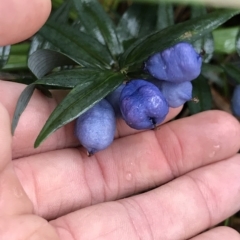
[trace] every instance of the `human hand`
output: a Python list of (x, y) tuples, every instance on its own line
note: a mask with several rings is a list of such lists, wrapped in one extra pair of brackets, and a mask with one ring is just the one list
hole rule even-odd
[[(10, 133), (10, 125), (17, 99), (25, 85), (0, 81), (0, 130), (1, 134), (0, 143), (0, 239), (68, 239), (175, 239), (226, 239), (240, 239), (236, 232), (228, 228), (216, 228), (196, 236), (196, 235), (220, 222), (240, 209), (240, 168), (239, 157), (236, 153), (240, 146), (240, 132), (239, 123), (231, 116), (223, 112), (211, 111), (165, 124), (155, 131), (136, 132), (119, 121), (116, 139), (110, 147), (89, 158), (73, 136), (73, 124), (70, 124), (56, 132), (37, 149), (33, 149), (33, 142), (50, 113), (62, 97), (62, 92), (56, 92), (53, 99), (47, 99), (36, 91), (21, 118), (13, 139)], [(2, 34), (6, 39), (5, 44), (27, 37), (30, 33), (25, 33), (26, 22), (18, 22), (19, 35), (12, 36), (15, 32)], [(46, 5), (40, 18), (36, 18), (32, 24), (31, 35), (47, 17), (49, 2), (34, 0), (30, 3), (39, 2)], [(40, 9), (24, 7), (30, 2), (25, 0), (20, 5), (25, 15), (27, 10), (32, 14)], [(181, 109), (177, 109), (170, 112), (168, 120), (174, 117)], [(6, 1), (2, 2), (0, 12), (4, 10), (4, 5)], [(0, 24), (4, 26), (5, 19), (1, 19)]]

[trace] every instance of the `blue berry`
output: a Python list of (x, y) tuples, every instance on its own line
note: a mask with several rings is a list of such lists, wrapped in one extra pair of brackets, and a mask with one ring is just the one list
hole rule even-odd
[(173, 108), (176, 108), (182, 105), (187, 101), (191, 100), (192, 98), (192, 84), (191, 82), (173, 83), (165, 81), (161, 81), (161, 83), (160, 88), (169, 106)]
[(78, 117), (76, 122), (75, 129), (75, 134), (81, 143), (87, 150), (90, 156), (95, 153), (108, 147), (113, 141), (116, 127), (116, 121), (114, 111), (112, 107), (107, 100), (103, 99), (87, 111)]
[(130, 127), (137, 129), (151, 129), (162, 122), (165, 118), (169, 110), (169, 107), (163, 95), (159, 89), (153, 84), (144, 80), (138, 79), (128, 82), (123, 89), (120, 96), (120, 107), (122, 114), (123, 118)]
[(124, 88), (125, 84), (121, 84), (121, 85), (109, 94), (106, 96), (106, 100), (111, 104), (114, 110), (117, 117), (121, 117), (121, 114), (119, 101), (122, 90)]
[(234, 115), (238, 117), (240, 117), (240, 85), (237, 85), (234, 89), (231, 101), (231, 107)]
[(192, 80), (198, 77), (201, 71), (202, 61), (201, 57), (195, 50), (191, 44), (182, 42), (175, 45), (161, 52), (155, 54), (151, 56), (145, 63), (145, 70), (149, 72), (152, 76), (160, 80), (163, 80), (175, 83), (179, 83)]

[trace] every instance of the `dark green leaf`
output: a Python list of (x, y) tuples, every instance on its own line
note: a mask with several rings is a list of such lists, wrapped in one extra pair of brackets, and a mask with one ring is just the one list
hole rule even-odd
[(240, 56), (240, 29), (239, 29), (236, 39), (236, 49), (239, 56)]
[(15, 82), (20, 83), (27, 84), (27, 85), (32, 83), (36, 80), (35, 79), (32, 75), (33, 74), (19, 74), (3, 72), (0, 72), (0, 79), (2, 80)]
[(88, 33), (90, 34), (103, 44), (106, 44), (113, 56), (122, 53), (123, 49), (117, 37), (115, 27), (112, 21), (101, 5), (98, 0), (73, 0), (76, 9), (80, 20), (83, 25)]
[(70, 92), (64, 99), (55, 109), (50, 116), (37, 138), (35, 142), (34, 147), (38, 147), (41, 143), (44, 140), (52, 133), (61, 127), (73, 120), (86, 111), (112, 91), (123, 82), (125, 76), (119, 73), (115, 73), (108, 71), (105, 72), (105, 77), (101, 76), (88, 84), (81, 84), (81, 83), (74, 88)]
[(29, 57), (28, 62), (28, 66), (29, 68), (37, 78), (41, 78), (52, 70), (57, 67), (69, 65), (76, 65), (76, 63), (72, 59), (65, 55), (59, 52), (54, 51), (49, 49), (40, 49), (35, 52)]
[(192, 80), (193, 88), (193, 98), (197, 99), (197, 101), (189, 101), (188, 104), (189, 109), (191, 114), (195, 114), (203, 111), (210, 110), (212, 107), (212, 97), (210, 87), (208, 83), (208, 80), (201, 75), (198, 78), (193, 81)]
[(157, 26), (156, 28), (157, 30), (161, 30), (174, 24), (174, 11), (173, 6), (172, 4), (164, 3), (160, 3), (158, 6)]
[(121, 42), (128, 41), (134, 39), (136, 40), (138, 37), (142, 37), (154, 31), (155, 31), (156, 20), (157, 12), (157, 8), (155, 4), (150, 5), (146, 3), (141, 4), (139, 3), (133, 3), (127, 10), (122, 16), (122, 17), (119, 22), (117, 29), (118, 37)]
[(96, 67), (96, 66), (100, 67), (109, 68), (113, 61), (106, 47), (101, 44), (95, 39), (82, 32), (77, 31), (72, 27), (67, 25), (54, 23), (49, 21), (44, 26), (39, 32), (39, 34), (54, 45), (60, 49), (60, 51), (68, 55), (77, 62), (81, 65), (87, 67)]
[(55, 21), (59, 23), (66, 23), (68, 21), (69, 13), (71, 9), (72, 5), (72, 1), (71, 0), (63, 2), (61, 6), (57, 8), (57, 10), (52, 13), (50, 17), (50, 20)]
[(227, 64), (222, 64), (222, 66), (225, 72), (229, 78), (230, 81), (231, 79), (232, 84), (234, 84), (235, 85), (240, 84), (240, 67), (239, 65), (237, 66), (233, 64), (229, 63), (225, 63)]
[(29, 85), (24, 89), (19, 98), (15, 109), (12, 124), (12, 134), (14, 134), (14, 132), (18, 123), (20, 117), (22, 113), (25, 109), (35, 89), (35, 85), (31, 85), (33, 84)]
[(79, 69), (65, 70), (48, 75), (43, 78), (36, 81), (35, 84), (39, 84), (48, 86), (69, 88), (73, 88), (77, 85), (81, 83), (87, 83), (87, 84), (92, 81), (94, 81), (99, 78), (104, 79), (106, 73), (98, 69), (90, 68), (81, 68)]
[(31, 46), (29, 52), (29, 56), (33, 54), (36, 51), (40, 49), (49, 49), (57, 51), (58, 49), (58, 48), (54, 46), (54, 45), (49, 42), (43, 37), (39, 34), (36, 34), (33, 38), (31, 44)]
[(10, 53), (11, 45), (7, 45), (9, 46), (5, 46), (1, 47), (0, 45), (0, 69), (6, 64), (9, 58)]
[(193, 42), (195, 41), (219, 26), (235, 15), (240, 12), (236, 10), (219, 10), (209, 14), (181, 23), (171, 26), (160, 31), (149, 35), (135, 42), (132, 46), (128, 48), (122, 56), (120, 60), (120, 66), (125, 69), (137, 63), (140, 63), (147, 59), (150, 55), (163, 50), (179, 42), (185, 41), (186, 42)]
[[(28, 62), (28, 66), (29, 68), (34, 74), (37, 78), (41, 78), (42, 77), (54, 68), (57, 67), (66, 65), (75, 64), (75, 62), (68, 57), (58, 52), (53, 51), (48, 49), (42, 49), (35, 52), (29, 57)], [(35, 84), (30, 84), (32, 85), (27, 86), (22, 93), (19, 98), (17, 103), (13, 118), (12, 127), (12, 133), (14, 133), (16, 127), (18, 122), (21, 115), (25, 109), (34, 91), (36, 86)], [(50, 97), (51, 97), (51, 93), (43, 86), (37, 86), (37, 87), (45, 96)]]
[(216, 65), (205, 63), (203, 63), (202, 66), (201, 74), (206, 78), (210, 80), (211, 82), (215, 83), (222, 88), (224, 85), (225, 81), (223, 81), (222, 75), (224, 71), (222, 67), (220, 65)]
[[(61, 23), (66, 23), (68, 19), (70, 9), (72, 5), (72, 1), (66, 1), (59, 7), (58, 7), (56, 11), (52, 13), (49, 19), (56, 22)], [(57, 47), (56, 47), (38, 34), (36, 34), (33, 38), (31, 44), (29, 52), (29, 56), (30, 55), (34, 52), (39, 49), (48, 49), (57, 50)]]
[[(208, 33), (201, 38), (192, 43), (194, 47), (198, 53), (203, 53), (202, 56), (204, 62), (207, 63), (211, 60), (214, 52), (214, 42), (213, 35), (212, 33)], [(202, 6), (193, 6), (191, 9), (191, 15), (192, 19), (197, 18), (195, 17), (203, 16), (207, 14), (206, 8)]]

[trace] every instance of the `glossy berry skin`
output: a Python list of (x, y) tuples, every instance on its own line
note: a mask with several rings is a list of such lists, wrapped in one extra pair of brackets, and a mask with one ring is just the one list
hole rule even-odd
[(173, 108), (176, 108), (182, 105), (187, 101), (191, 100), (192, 98), (192, 84), (191, 82), (173, 83), (165, 81), (161, 81), (160, 88), (169, 106)]
[(123, 118), (129, 126), (135, 129), (151, 129), (162, 122), (165, 118), (169, 110), (169, 107), (164, 97), (158, 88), (153, 84), (149, 82), (139, 79), (133, 80), (127, 83), (123, 89), (120, 96), (120, 107), (122, 114)]
[(202, 61), (201, 57), (195, 50), (191, 44), (182, 42), (175, 45), (161, 52), (155, 54), (150, 57), (145, 63), (144, 69), (147, 71), (155, 78), (175, 83), (179, 83), (192, 80), (198, 77), (201, 71)]
[(234, 115), (238, 117), (240, 117), (240, 85), (237, 85), (234, 89), (231, 101), (231, 107)]
[(113, 141), (116, 128), (116, 122), (114, 110), (107, 100), (103, 99), (77, 118), (75, 128), (75, 134), (79, 140), (82, 145), (87, 149), (89, 155), (93, 155), (95, 153), (108, 147)]
[(124, 88), (125, 84), (121, 84), (120, 86), (116, 88), (116, 89), (106, 96), (106, 100), (111, 104), (115, 112), (115, 114), (117, 117), (121, 117), (121, 114), (119, 101), (122, 90)]

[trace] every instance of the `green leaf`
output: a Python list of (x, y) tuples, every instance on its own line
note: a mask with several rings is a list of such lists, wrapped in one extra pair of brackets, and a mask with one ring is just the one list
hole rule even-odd
[(184, 4), (201, 5), (207, 5), (212, 7), (216, 7), (221, 8), (219, 7), (234, 8), (240, 8), (240, 2), (236, 0), (227, 0), (229, 1), (223, 0), (135, 0), (133, 1), (144, 2), (152, 3), (163, 2), (180, 4)]
[(40, 35), (50, 42), (55, 46), (59, 48), (61, 52), (67, 55), (71, 56), (72, 59), (77, 62), (81, 65), (87, 67), (94, 67), (109, 68), (113, 61), (106, 47), (101, 44), (95, 39), (82, 32), (77, 31), (72, 27), (68, 25), (60, 24), (62, 25), (52, 22), (48, 21), (39, 32)]
[(0, 72), (0, 79), (2, 80), (15, 82), (25, 84), (30, 84), (35, 81), (35, 78), (31, 75), (33, 74), (23, 74), (19, 73), (19, 74), (3, 72)]
[(50, 116), (37, 138), (35, 142), (34, 147), (38, 147), (41, 143), (44, 140), (52, 133), (61, 127), (73, 120), (86, 111), (112, 91), (123, 82), (125, 76), (119, 73), (114, 73), (110, 71), (106, 71), (104, 78), (101, 76), (88, 84), (81, 84), (81, 83), (74, 88), (70, 92), (64, 99), (55, 109)]
[[(58, 52), (53, 51), (48, 49), (42, 49), (35, 52), (29, 57), (28, 62), (28, 66), (29, 68), (34, 74), (37, 78), (41, 78), (42, 77), (54, 68), (56, 67), (63, 66), (69, 64), (75, 64), (75, 62), (68, 57)], [(51, 97), (51, 93), (43, 86), (37, 86), (33, 83), (25, 88), (23, 92), (21, 94), (18, 100), (14, 113), (12, 125), (12, 133), (13, 135), (16, 128), (21, 115), (25, 109), (36, 87), (47, 97)]]
[(128, 41), (134, 39), (136, 40), (138, 37), (142, 37), (154, 31), (155, 29), (157, 12), (157, 8), (155, 4), (154, 5), (134, 3), (127, 10), (122, 16), (119, 22), (117, 27), (117, 31), (118, 37), (121, 42)]
[(212, 97), (210, 87), (208, 83), (208, 80), (201, 75), (198, 78), (193, 81), (192, 80), (193, 88), (193, 98), (195, 98), (199, 100), (197, 101), (189, 101), (188, 103), (188, 107), (190, 111), (191, 114), (195, 114), (203, 111), (210, 110), (212, 107)]
[(9, 58), (10, 54), (11, 45), (7, 45), (9, 46), (5, 46), (1, 47), (0, 45), (0, 69), (6, 64)]
[(202, 64), (201, 74), (207, 79), (208, 79), (212, 82), (216, 84), (222, 88), (224, 87), (225, 80), (224, 82), (222, 76), (222, 75), (224, 72), (223, 68), (219, 65), (216, 65), (205, 63)]
[(240, 56), (240, 28), (239, 28), (236, 38), (236, 44), (235, 42), (236, 48), (236, 50), (239, 56)]
[(151, 55), (155, 53), (163, 50), (179, 42), (185, 41), (186, 42), (193, 42), (195, 41), (219, 26), (235, 15), (239, 13), (239, 11), (233, 10), (219, 10), (206, 15), (205, 17), (201, 16), (197, 18), (189, 20), (185, 22), (174, 25), (149, 35), (144, 38), (140, 39), (127, 49), (120, 59), (120, 66), (124, 69), (137, 63), (141, 63), (145, 60)]
[(230, 54), (236, 52), (236, 39), (239, 29), (238, 27), (232, 27), (228, 28), (220, 28), (213, 31), (213, 35), (215, 48), (215, 52), (227, 54)]
[(28, 66), (29, 68), (37, 78), (41, 78), (52, 70), (57, 67), (69, 65), (76, 65), (76, 62), (74, 61), (66, 55), (49, 49), (40, 49), (35, 52), (29, 57), (28, 62)]
[[(203, 62), (207, 63), (212, 59), (214, 51), (214, 41), (212, 32), (210, 32), (194, 42), (193, 43), (194, 48), (195, 48), (198, 53), (203, 53), (202, 58), (203, 58)], [(193, 6), (191, 9), (191, 18), (193, 19), (200, 16), (205, 16), (207, 13), (206, 8), (202, 6)]]
[[(69, 13), (72, 5), (72, 1), (65, 1), (67, 2), (63, 2), (61, 6), (57, 8), (57, 10), (51, 14), (50, 18), (49, 19), (55, 22), (62, 23), (66, 23), (68, 20)], [(39, 49), (48, 49), (57, 50), (57, 48), (52, 44), (38, 34), (37, 34), (33, 37), (29, 51), (29, 55), (30, 55), (34, 52)]]
[(161, 30), (172, 25), (174, 25), (174, 12), (173, 5), (168, 3), (160, 3), (158, 6), (157, 26), (156, 29), (157, 30)]
[(114, 25), (112, 21), (101, 5), (97, 0), (73, 0), (76, 9), (80, 20), (87, 32), (97, 39), (101, 43), (106, 45), (113, 56), (118, 55), (123, 52), (123, 49), (117, 37), (116, 30)]
[(56, 11), (55, 11), (51, 14), (50, 19), (53, 21), (55, 21), (59, 23), (66, 23), (68, 20), (69, 14), (72, 7), (72, 1), (70, 0), (71, 1), (66, 1), (62, 3), (60, 7), (58, 7)]
[(12, 123), (11, 130), (12, 130), (12, 134), (14, 134), (16, 128), (21, 115), (25, 109), (35, 89), (35, 85), (30, 84), (24, 89), (19, 98), (14, 112)]
[(90, 68), (81, 68), (79, 69), (65, 70), (48, 75), (43, 78), (36, 81), (35, 84), (40, 85), (45, 85), (51, 87), (56, 87), (73, 88), (80, 83), (89, 84), (89, 82), (92, 82), (99, 78), (104, 79), (106, 73), (98, 69)]
[(221, 65), (227, 75), (230, 79), (233, 84), (235, 85), (240, 84), (240, 67), (230, 63), (226, 63)]

